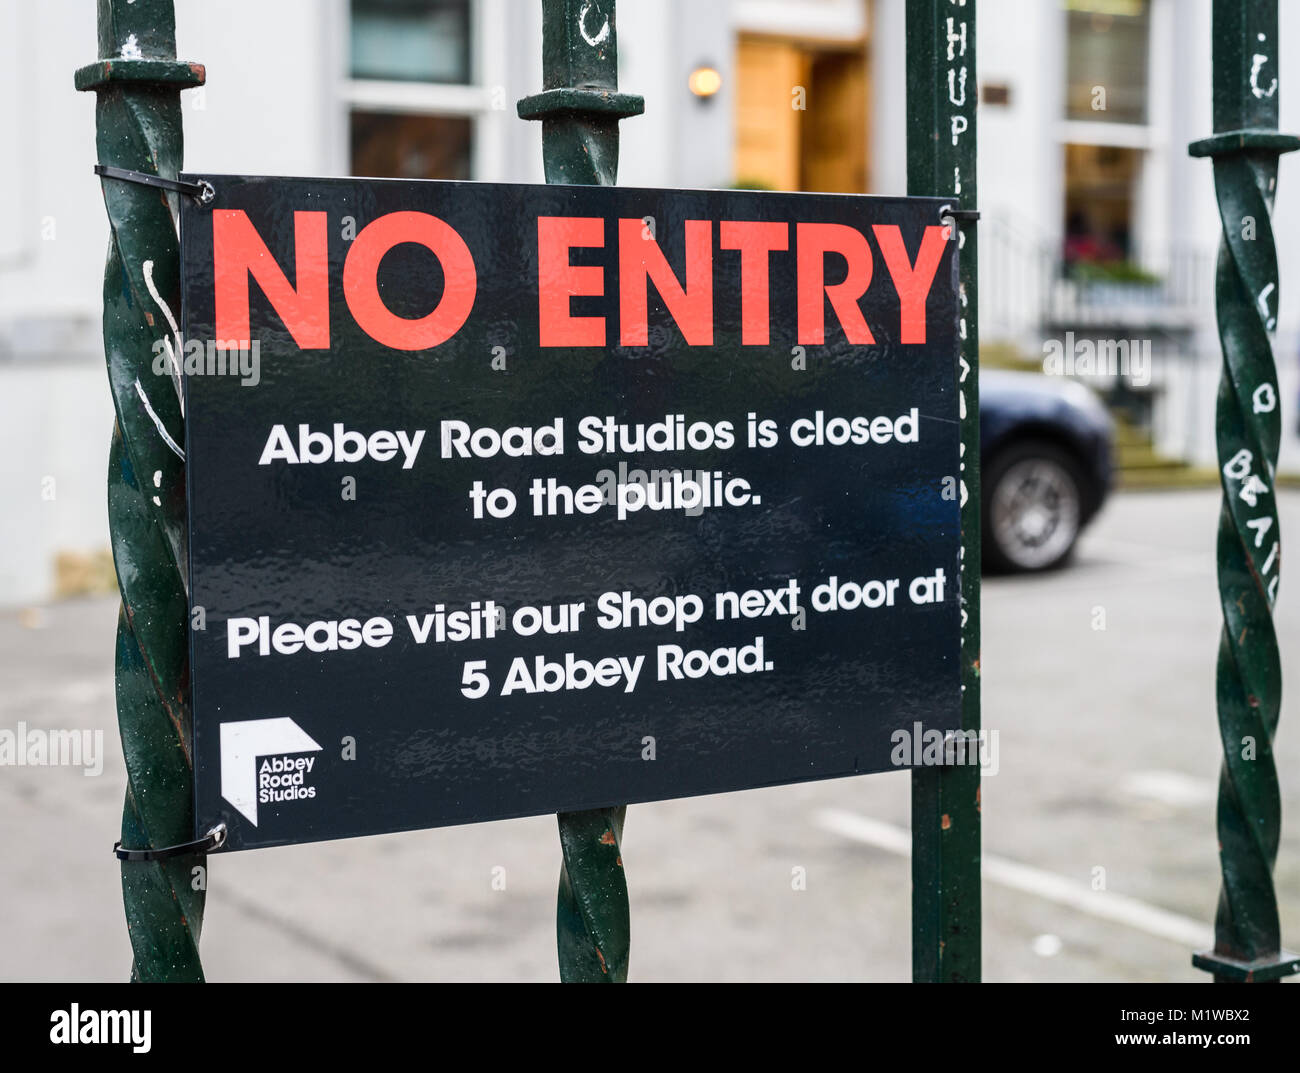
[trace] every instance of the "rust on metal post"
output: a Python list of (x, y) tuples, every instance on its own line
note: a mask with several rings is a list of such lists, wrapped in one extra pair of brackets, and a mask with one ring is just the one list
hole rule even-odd
[[(517, 102), (520, 118), (542, 121), (544, 170), (547, 183), (615, 185), (617, 176), (620, 119), (642, 113), (643, 98), (617, 92), (616, 0), (543, 0), (543, 91)], [(557, 945), (561, 979), (566, 982), (624, 982), (627, 978), (631, 920), (620, 845), (626, 808), (620, 807), (559, 814), (557, 818), (563, 855), (557, 903)]]
[[(112, 545), (121, 598), (116, 650), (116, 700), (127, 779), (121, 845), (135, 850), (189, 843), (193, 836), (193, 776), (188, 688), (188, 604), (186, 586), (184, 435), (180, 394), (179, 259), (174, 193), (106, 177), (101, 184), (111, 229), (103, 292), (105, 353), (116, 416), (109, 456), (108, 500)], [(97, 93), (97, 163), (175, 179), (182, 162), (181, 90), (204, 83), (202, 66), (177, 61), (172, 0), (98, 0), (99, 61), (76, 71), (75, 87)], [(198, 949), (206, 887), (206, 857), (196, 854), (162, 860), (121, 862), (124, 905), (133, 952), (132, 979), (144, 981), (203, 981)], [(173, 358), (159, 372), (156, 360), (170, 350)]]

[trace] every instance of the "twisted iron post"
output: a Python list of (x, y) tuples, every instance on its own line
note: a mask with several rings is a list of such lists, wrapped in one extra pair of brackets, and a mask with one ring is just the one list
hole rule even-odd
[[(918, 982), (975, 982), (981, 978), (981, 859), (980, 766), (976, 763), (914, 768), (912, 775), (913, 979)], [(976, 211), (976, 0), (906, 0), (907, 115), (907, 182), (909, 196), (953, 196), (953, 209)], [(980, 657), (981, 645), (981, 504), (979, 409), (978, 260), (976, 223), (969, 217), (955, 224), (959, 251), (960, 349), (957, 373), (960, 427), (961, 627), (961, 731), (979, 734), (981, 727)]]
[[(546, 182), (591, 185), (615, 185), (617, 175), (620, 119), (642, 113), (644, 104), (641, 97), (617, 93), (616, 0), (543, 0), (543, 91), (518, 101), (519, 116), (543, 122), (543, 156)], [(557, 817), (563, 856), (557, 901), (557, 946), (561, 979), (565, 982), (626, 982), (630, 941), (630, 912), (621, 852), (625, 807), (561, 813)]]
[[(179, 362), (179, 254), (175, 215), (167, 194), (148, 187), (105, 178), (102, 185), (111, 231), (104, 286), (104, 344), (116, 419), (109, 456), (108, 500), (113, 552), (121, 596), (116, 652), (116, 699), (127, 777), (121, 844), (134, 849), (176, 845), (193, 839), (193, 781), (189, 701), (185, 528), (185, 476), (179, 370), (156, 371), (156, 347), (167, 341)], [(175, 178), (182, 161), (181, 89), (203, 84), (203, 67), (177, 61), (172, 0), (98, 0), (99, 61), (76, 71), (76, 89), (96, 91), (98, 163)], [(203, 981), (198, 950), (206, 883), (206, 857), (194, 855), (159, 861), (121, 863), (123, 896), (133, 953), (132, 979), (142, 981)]]
[(1192, 156), (1211, 156), (1222, 232), (1216, 277), (1216, 307), (1224, 365), (1216, 408), (1216, 434), (1223, 495), (1217, 542), (1218, 582), (1224, 622), (1217, 663), (1217, 707), (1224, 758), (1220, 776), (1217, 817), (1222, 877), (1213, 950), (1194, 954), (1193, 964), (1213, 973), (1216, 982), (1265, 982), (1300, 971), (1300, 959), (1281, 950), (1279, 915), (1272, 875), (1280, 838), (1280, 794), (1272, 747), (1280, 708), (1281, 664), (1272, 615), (1280, 573), (1280, 536), (1273, 484), (1280, 439), (1280, 404), (1271, 339), (1278, 312), (1278, 266), (1271, 221), (1279, 154), (1300, 147), (1300, 139), (1278, 133), (1278, 17), (1276, 0), (1215, 0), (1213, 10), (1213, 135), (1190, 146)]

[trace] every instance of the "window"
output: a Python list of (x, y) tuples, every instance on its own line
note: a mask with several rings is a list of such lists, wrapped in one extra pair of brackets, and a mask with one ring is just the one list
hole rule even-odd
[(1063, 261), (1068, 273), (1079, 278), (1127, 278), (1132, 276), (1144, 251), (1138, 236), (1143, 226), (1140, 209), (1144, 177), (1151, 165), (1151, 135), (1147, 103), (1150, 97), (1149, 43), (1151, 23), (1151, 0), (1064, 0), (1066, 28), (1066, 118), (1064, 143)]
[(455, 84), (468, 84), (471, 80), (470, 0), (351, 0), (351, 74), (353, 78)]
[(1149, 11), (1148, 0), (1066, 0), (1067, 24), (1067, 119), (1118, 123), (1143, 124), (1147, 122)]
[(474, 6), (470, 0), (351, 0), (349, 79), (343, 91), (350, 104), (348, 141), (351, 173), (360, 176), (464, 180), (472, 177), (479, 114), (483, 108), (482, 92), (470, 83), (479, 67), (471, 47)]
[(1129, 262), (1134, 256), (1134, 201), (1141, 163), (1141, 151), (1122, 147), (1068, 144), (1064, 148), (1066, 177), (1064, 259), (1068, 268), (1078, 269), (1084, 266), (1114, 265)]
[(471, 178), (472, 121), (468, 118), (430, 115), (407, 115), (355, 110), (351, 114), (351, 158), (353, 174), (367, 177), (465, 179)]

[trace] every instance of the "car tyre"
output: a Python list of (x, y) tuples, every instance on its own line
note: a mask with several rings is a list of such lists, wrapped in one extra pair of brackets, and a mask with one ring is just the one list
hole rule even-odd
[(983, 497), (983, 560), (991, 572), (1041, 572), (1064, 565), (1072, 553), (1084, 522), (1086, 481), (1081, 466), (1068, 451), (1050, 441), (1022, 440), (1000, 449), (982, 475)]

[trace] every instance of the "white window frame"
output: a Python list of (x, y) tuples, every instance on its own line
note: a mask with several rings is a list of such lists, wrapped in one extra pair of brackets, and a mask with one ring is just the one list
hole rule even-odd
[[(1141, 124), (1080, 120), (1060, 120), (1057, 126), (1057, 136), (1062, 154), (1067, 143), (1135, 149), (1141, 153), (1133, 207), (1133, 233), (1146, 268), (1162, 274), (1167, 268), (1171, 234), (1165, 195), (1171, 176), (1169, 136), (1173, 128), (1173, 59), (1171, 42), (1175, 41), (1173, 0), (1151, 0), (1149, 12), (1146, 122)], [(1068, 48), (1065, 30), (1066, 13), (1063, 6), (1060, 10), (1062, 48)], [(1064, 182), (1060, 194), (1064, 198)]]

